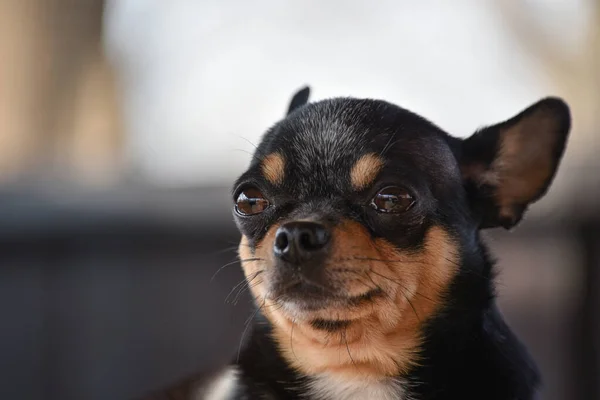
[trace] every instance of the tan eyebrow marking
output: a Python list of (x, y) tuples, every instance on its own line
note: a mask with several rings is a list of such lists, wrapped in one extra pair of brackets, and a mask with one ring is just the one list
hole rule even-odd
[(261, 165), (261, 169), (262, 173), (267, 180), (274, 185), (278, 185), (282, 183), (285, 175), (285, 161), (282, 155), (276, 152), (271, 154), (270, 154), (263, 159)]
[(357, 191), (364, 189), (373, 182), (383, 167), (384, 163), (380, 157), (374, 153), (370, 153), (362, 156), (353, 166), (350, 174), (352, 187)]

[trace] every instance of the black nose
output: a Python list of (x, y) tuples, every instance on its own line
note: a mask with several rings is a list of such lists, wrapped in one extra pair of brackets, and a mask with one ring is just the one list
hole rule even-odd
[(276, 256), (290, 263), (298, 264), (310, 259), (320, 252), (327, 244), (330, 236), (326, 227), (319, 223), (307, 221), (299, 221), (295, 222), (290, 222), (283, 225), (277, 230), (275, 239), (274, 252)]

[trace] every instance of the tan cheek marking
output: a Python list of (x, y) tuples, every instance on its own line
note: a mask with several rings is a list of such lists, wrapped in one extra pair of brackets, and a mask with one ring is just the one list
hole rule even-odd
[[(426, 236), (424, 250), (417, 254), (404, 253), (385, 240), (372, 241), (364, 226), (354, 222), (347, 222), (336, 228), (332, 260), (344, 258), (344, 266), (360, 273), (370, 271), (370, 277), (360, 278), (364, 282), (345, 285), (348, 292), (359, 290), (365, 293), (367, 285), (378, 284), (387, 294), (376, 301), (354, 309), (327, 309), (302, 319), (286, 314), (284, 310), (267, 301), (264, 313), (274, 325), (273, 335), (283, 355), (297, 370), (310, 375), (325, 373), (333, 373), (344, 379), (379, 379), (404, 373), (412, 366), (419, 363), (418, 351), (422, 341), (421, 329), (423, 322), (435, 314), (445, 302), (445, 294), (458, 270), (458, 262), (456, 248), (450, 236), (441, 228), (435, 227), (430, 229)], [(341, 319), (352, 319), (353, 323), (346, 329), (338, 333), (332, 333), (315, 330), (309, 323), (312, 318)], [(371, 259), (386, 259), (389, 262), (367, 261)]]
[(247, 281), (249, 284), (250, 290), (257, 302), (260, 304), (264, 301), (268, 281), (269, 269), (274, 263), (272, 250), (276, 232), (280, 224), (275, 224), (270, 228), (261, 241), (256, 246), (252, 253), (247, 236), (242, 236), (238, 249), (238, 253), (241, 261), (241, 266)]
[(282, 155), (278, 153), (272, 153), (265, 157), (262, 161), (261, 165), (261, 169), (262, 173), (267, 180), (274, 185), (278, 185), (282, 183), (285, 175), (285, 161)]
[(378, 155), (371, 153), (361, 157), (353, 166), (350, 174), (352, 187), (355, 191), (359, 191), (369, 186), (377, 176), (381, 170), (384, 164), (383, 160)]
[[(238, 251), (241, 262), (242, 269), (244, 273), (247, 283), (255, 279), (258, 279), (259, 272), (261, 268), (260, 263), (255, 260), (257, 258), (256, 254), (252, 252), (250, 247), (248, 238), (246, 236), (242, 236)], [(257, 296), (254, 290), (255, 286), (249, 283), (253, 294), (256, 299)]]

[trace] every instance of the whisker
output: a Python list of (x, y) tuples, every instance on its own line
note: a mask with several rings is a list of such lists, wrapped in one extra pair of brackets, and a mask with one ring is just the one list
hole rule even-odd
[[(391, 282), (396, 284), (402, 288), (406, 291), (410, 291), (408, 289), (402, 282), (386, 276), (377, 272), (373, 270), (369, 271), (374, 274), (390, 281)], [(437, 303), (436, 301), (428, 297), (417, 291), (417, 292), (414, 293), (415, 296), (419, 296), (432, 302)], [(405, 292), (403, 292), (403, 296), (407, 297)]]
[(346, 349), (350, 359), (355, 368), (357, 367), (357, 366), (351, 354), (348, 343), (347, 338), (347, 326), (342, 333), (343, 341), (344, 339)]
[[(409, 304), (418, 320), (421, 321), (421, 320), (412, 302), (405, 292), (407, 288), (398, 282), (396, 282), (392, 280), (392, 281), (400, 286), (400, 292), (405, 299)], [(391, 278), (384, 277), (384, 276), (379, 274), (374, 271), (371, 270), (372, 273), (391, 280)], [(385, 291), (382, 290), (383, 293), (387, 295), (390, 300), (393, 301), (392, 297)], [(372, 280), (372, 277), (367, 273), (366, 275)], [(416, 295), (420, 295), (417, 291)], [(421, 296), (425, 298), (427, 297), (423, 296)]]
[(405, 299), (406, 299), (414, 313), (418, 321), (421, 322), (421, 319), (418, 314), (416, 310), (416, 309), (411, 301), (402, 290), (400, 291)]
[(217, 270), (212, 276), (209, 282), (212, 282), (218, 273), (228, 266), (238, 263), (247, 262), (260, 261), (264, 260), (261, 258), (250, 258), (246, 259), (237, 259), (231, 262), (225, 264), (218, 269)]
[(365, 271), (365, 275), (376, 287), (376, 288), (386, 295), (390, 301), (393, 301), (393, 299), (388, 292), (382, 289), (372, 278), (369, 274), (368, 271)]
[(242, 136), (237, 135), (237, 136), (245, 141), (251, 145), (257, 150), (258, 150), (258, 146), (248, 139)]
[(236, 250), (240, 245), (242, 245), (248, 247), (253, 247), (249, 244), (243, 243), (239, 241), (235, 241), (227, 240), (226, 242), (229, 244), (233, 245)]
[[(416, 260), (407, 260), (381, 259), (366, 257), (355, 257), (352, 259), (357, 260), (370, 261), (390, 263), (398, 263), (415, 264), (428, 266), (432, 264), (427, 262)], [(475, 276), (479, 277), (483, 279), (490, 279), (490, 276), (486, 275), (470, 269), (462, 270), (460, 272), (471, 274)], [(462, 266), (459, 262), (449, 259), (446, 257), (441, 257), (450, 264), (456, 267), (460, 268)]]
[(232, 151), (236, 151), (243, 152), (251, 156), (253, 156), (255, 155), (251, 152), (247, 150), (238, 148), (234, 148), (233, 150), (232, 148)]
[[(391, 295), (377, 284), (368, 273), (368, 271), (365, 271), (365, 276), (375, 285), (376, 289), (380, 291), (382, 293), (392, 302), (393, 302), (393, 299)], [(371, 306), (372, 310), (374, 310), (374, 304), (372, 301)]]
[(231, 290), (226, 297), (224, 301), (225, 303), (229, 303), (228, 302), (229, 297), (233, 294), (236, 289), (245, 283), (246, 283), (246, 279), (244, 277), (244, 279), (234, 286)]
[(249, 284), (264, 270), (260, 270), (256, 273), (249, 279), (248, 280), (245, 278), (235, 285), (226, 297), (225, 302), (227, 303), (230, 296), (242, 285), (247, 284), (245, 283)]
[[(235, 245), (211, 252), (204, 253), (203, 256), (211, 256), (218, 255), (229, 252), (237, 250), (238, 246), (236, 245)], [(227, 243), (229, 244), (233, 244), (234, 243), (228, 242)]]
[[(245, 141), (254, 147), (256, 152), (260, 157), (262, 159), (266, 156), (263, 152), (259, 150), (258, 146), (251, 141), (244, 137), (238, 135), (234, 135), (241, 139)], [(253, 155), (255, 155), (249, 152), (248, 153), (248, 154)]]
[[(381, 259), (369, 257), (353, 257), (353, 259), (358, 260), (368, 261), (385, 262), (395, 263), (420, 264), (430, 264), (423, 261), (417, 260), (395, 259)], [(442, 256), (443, 259), (456, 266), (460, 266), (460, 263)]]
[(266, 301), (266, 297), (263, 297), (263, 302), (261, 306), (256, 308), (256, 309), (253, 313), (248, 319), (245, 324), (245, 327), (241, 336), (239, 345), (238, 349), (237, 362), (239, 363), (240, 356), (243, 343), (244, 339), (245, 336), (251, 321), (253, 320), (256, 315), (264, 305)]
[(372, 287), (367, 283), (365, 283), (362, 279), (356, 278), (354, 279), (359, 282), (361, 284), (366, 287), (368, 291), (371, 291), (381, 289), (372, 279), (371, 281), (374, 285), (374, 287)]
[(276, 311), (281, 309), (285, 306), (284, 305), (283, 303), (276, 303), (272, 304), (269, 304), (262, 308), (267, 308), (268, 306), (271, 310), (272, 311)]
[[(261, 284), (264, 280), (260, 279), (256, 282), (252, 282), (252, 284), (244, 285), (237, 293), (233, 301), (233, 305), (237, 305), (240, 298), (242, 294), (251, 289)], [(264, 271), (258, 271), (262, 273)]]
[(290, 345), (293, 356), (298, 360), (298, 358), (295, 353), (293, 345), (293, 335), (295, 324), (296, 318), (292, 319), (292, 324), (290, 336)]
[(390, 149), (392, 145), (398, 142), (396, 141), (392, 143), (393, 140), (396, 136), (396, 132), (394, 132), (390, 137), (385, 145), (379, 155), (382, 156), (384, 156), (388, 149), (389, 147)]
[[(410, 291), (403, 282), (396, 279), (391, 278), (372, 269), (365, 271), (364, 269), (360, 270), (342, 267), (331, 269), (334, 271), (359, 275), (363, 276), (367, 276), (370, 281), (375, 285), (374, 289), (378, 289), (392, 301), (394, 300), (389, 293), (379, 286), (372, 278), (369, 273), (376, 275), (393, 283), (401, 288), (400, 292), (410, 306), (418, 320), (421, 321), (420, 317), (413, 302), (408, 294)], [(388, 260), (365, 257), (353, 257), (354, 260), (365, 260), (385, 262), (400, 262), (413, 263), (413, 261), (401, 260)], [(439, 302), (418, 291), (418, 290), (411, 295), (418, 296), (433, 303), (437, 303)], [(414, 262), (415, 264), (430, 265), (430, 264), (423, 262)], [(370, 287), (359, 279), (355, 279), (359, 282), (367, 287)], [(338, 259), (335, 261), (340, 261), (344, 259)]]

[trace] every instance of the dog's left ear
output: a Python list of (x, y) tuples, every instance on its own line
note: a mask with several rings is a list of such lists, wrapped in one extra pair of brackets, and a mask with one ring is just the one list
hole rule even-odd
[(304, 105), (308, 103), (309, 98), (310, 94), (310, 89), (307, 85), (297, 91), (290, 102), (288, 109), (287, 114), (288, 115), (297, 109)]
[(516, 225), (521, 219), (528, 206), (543, 196), (547, 191), (555, 175), (564, 151), (571, 124), (569, 108), (565, 102), (557, 98), (545, 98), (534, 104), (509, 120), (480, 130), (461, 143), (458, 158), (465, 185), (469, 194), (473, 211), (480, 219), (480, 228), (488, 228), (502, 226), (508, 229)]

